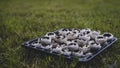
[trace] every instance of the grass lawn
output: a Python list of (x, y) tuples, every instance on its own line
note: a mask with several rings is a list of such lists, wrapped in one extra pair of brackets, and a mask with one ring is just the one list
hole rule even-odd
[(120, 38), (120, 0), (0, 0), (0, 68), (116, 68), (120, 67), (120, 39), (112, 46), (106, 50), (101, 54), (89, 62), (85, 63), (80, 63), (76, 61), (71, 61), (67, 60), (62, 57), (57, 57), (38, 52), (30, 49), (28, 49), (21, 47), (21, 44), (26, 41), (39, 37), (43, 35), (47, 32), (49, 32), (57, 30), (64, 27), (65, 28), (89, 28), (93, 30), (99, 30), (102, 32), (109, 32), (113, 34), (116, 37)]

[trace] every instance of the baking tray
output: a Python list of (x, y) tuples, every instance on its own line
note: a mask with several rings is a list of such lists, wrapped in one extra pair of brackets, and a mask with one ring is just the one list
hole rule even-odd
[[(107, 40), (106, 43), (103, 44), (101, 49), (98, 50), (94, 52), (93, 53), (91, 56), (83, 57), (84, 58), (80, 57), (80, 58), (70, 55), (70, 56), (63, 55), (62, 56), (63, 56), (68, 59), (73, 60), (74, 58), (81, 62), (85, 62), (89, 61), (98, 55), (109, 47), (118, 40), (116, 39), (118, 38), (114, 37), (110, 40)], [(31, 40), (23, 43), (22, 46), (36, 50), (41, 51), (45, 53), (47, 53), (58, 56), (61, 56), (61, 55), (61, 54), (56, 53), (49, 51), (48, 50), (37, 47), (31, 45), (32, 43), (37, 42), (37, 40), (38, 38)]]

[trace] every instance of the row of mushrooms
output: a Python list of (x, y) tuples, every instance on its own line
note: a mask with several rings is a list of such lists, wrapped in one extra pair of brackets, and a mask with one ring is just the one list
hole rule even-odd
[(101, 34), (101, 32), (99, 31), (93, 31), (90, 29), (89, 28), (85, 29), (67, 29), (63, 28), (54, 32), (49, 32), (45, 35), (42, 37), (38, 38), (37, 42), (36, 43), (32, 43), (33, 46), (38, 47), (43, 49), (48, 50), (51, 52), (52, 52), (65, 55), (69, 56), (71, 55), (79, 57), (83, 57), (92, 55), (94, 50), (95, 51), (96, 51), (102, 48), (102, 45), (106, 43), (106, 41), (111, 40), (113, 37), (114, 36), (110, 33), (106, 33), (108, 32)]

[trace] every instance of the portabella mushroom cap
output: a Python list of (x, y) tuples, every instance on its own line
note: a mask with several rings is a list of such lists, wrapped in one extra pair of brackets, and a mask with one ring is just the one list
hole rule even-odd
[(40, 42), (43, 44), (51, 44), (52, 40), (50, 37), (47, 37), (45, 36), (40, 38)]
[(112, 39), (113, 37), (114, 36), (110, 33), (107, 33), (107, 32), (102, 35), (108, 40)]
[(52, 51), (58, 53), (62, 53), (62, 48), (58, 46), (57, 47), (52, 49)]
[(105, 43), (107, 39), (103, 37), (105, 36), (101, 35), (98, 35), (95, 39), (95, 40), (97, 44), (101, 44)]
[(87, 44), (87, 40), (82, 39), (78, 39), (76, 40), (78, 44), (78, 45), (82, 46)]
[(49, 32), (44, 36), (49, 37), (52, 39), (55, 39), (56, 38), (56, 34), (53, 32)]
[(101, 45), (99, 44), (94, 43), (96, 44), (89, 45), (90, 49), (93, 50), (99, 50), (101, 47)]
[(78, 44), (76, 43), (71, 43), (69, 44), (68, 45), (68, 49), (74, 51), (74, 50), (78, 50), (79, 48)]
[(100, 31), (90, 31), (92, 32), (88, 35), (93, 39), (95, 39), (99, 34), (100, 36)]

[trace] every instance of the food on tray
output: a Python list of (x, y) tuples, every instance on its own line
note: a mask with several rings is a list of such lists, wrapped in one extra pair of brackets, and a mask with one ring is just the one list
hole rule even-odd
[(37, 47), (48, 50), (51, 52), (59, 54), (61, 54), (69, 56), (71, 55), (79, 57), (84, 57), (89, 56), (93, 54), (93, 51), (96, 51), (101, 49), (102, 48), (102, 44), (105, 44), (106, 41), (112, 39), (113, 37), (114, 36), (110, 33), (106, 33), (102, 34), (101, 33), (100, 31), (93, 31), (90, 29), (67, 29), (63, 28), (59, 30), (54, 32), (49, 32), (45, 35), (44, 36), (37, 39), (38, 41), (36, 43), (32, 43), (31, 45)]

